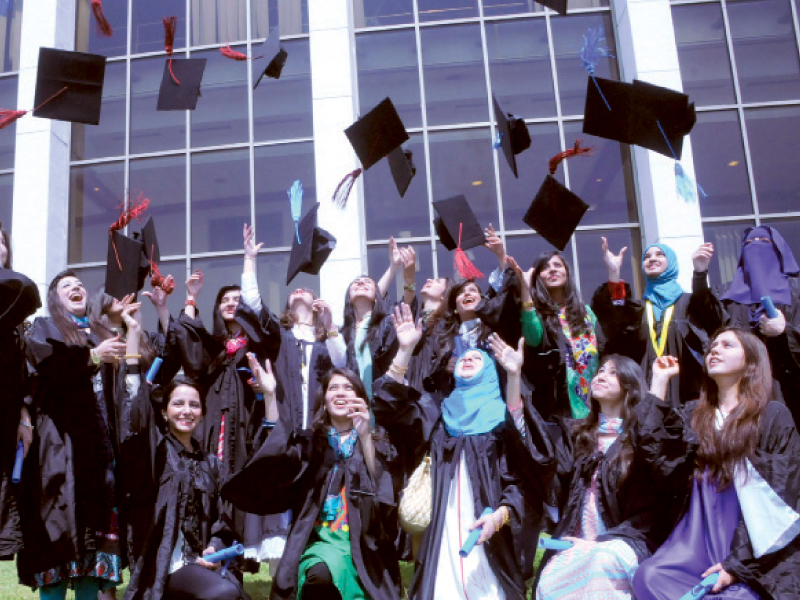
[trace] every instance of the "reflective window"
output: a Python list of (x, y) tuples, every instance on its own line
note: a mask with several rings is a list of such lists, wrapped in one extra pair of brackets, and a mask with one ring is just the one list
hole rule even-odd
[[(482, 245), (474, 248), (465, 250), (465, 253), (470, 260), (481, 272), (486, 278), (494, 269), (498, 268), (498, 262), (496, 256)], [(439, 277), (448, 277), (457, 281), (463, 279), (458, 272), (455, 265), (455, 255), (454, 251), (448, 251), (442, 244), (437, 242), (436, 247), (437, 272)], [(487, 284), (485, 278), (479, 282), (481, 289), (485, 289)], [(382, 271), (378, 271), (379, 276)]]
[(789, 246), (796, 259), (800, 256), (800, 220), (795, 219), (776, 219), (762, 220), (762, 225), (766, 225), (771, 226), (778, 230)]
[(731, 282), (737, 268), (743, 233), (746, 228), (756, 225), (754, 221), (741, 221), (743, 222), (703, 223), (704, 240), (714, 244), (715, 254), (714, 258), (709, 265), (709, 282), (712, 287), (724, 285)]
[(413, 0), (354, 0), (353, 5), (355, 27), (377, 27), (410, 23), (414, 23)]
[[(0, 140), (0, 169), (10, 169), (14, 168), (15, 151), (16, 143), (16, 131), (17, 127), (16, 122), (11, 124), (1, 131)], [(0, 107), (17, 107), (17, 92), (18, 83), (17, 76), (0, 77)]]
[(130, 152), (134, 154), (178, 149), (186, 147), (186, 111), (156, 111), (158, 94), (166, 62), (164, 57), (131, 60), (131, 129)]
[(112, 33), (110, 37), (101, 34), (98, 27), (92, 11), (91, 0), (77, 0), (76, 41), (75, 50), (103, 55), (109, 57), (125, 55), (127, 51), (128, 13), (128, 0), (107, 0), (102, 3), (103, 13), (112, 29)]
[(420, 22), (424, 22), (466, 18), (479, 16), (478, 0), (417, 0), (419, 18)]
[(266, 38), (273, 28), (279, 26), (281, 35), (291, 35), (308, 33), (308, 0), (250, 0), (251, 9), (252, 29), (251, 34), (253, 39)]
[[(159, 270), (163, 276), (171, 275), (175, 278), (176, 285), (174, 293), (167, 296), (167, 307), (171, 315), (177, 318), (184, 306), (185, 296), (185, 280), (187, 279), (186, 264), (185, 260), (175, 261), (162, 261), (159, 265)], [(140, 293), (139, 298), (142, 304), (141, 310), (143, 327), (146, 331), (157, 332), (159, 326), (157, 313), (151, 301)], [(143, 291), (150, 291), (152, 288), (148, 278)], [(207, 290), (203, 297), (205, 303), (212, 302), (205, 294), (212, 295)], [(161, 238), (158, 239), (161, 245)], [(204, 308), (201, 303), (200, 308)]]
[[(521, 236), (509, 236), (506, 240), (506, 248), (507, 254), (515, 258), (523, 271), (528, 271), (541, 254), (557, 250), (539, 235), (529, 234)], [(562, 254), (565, 258), (572, 272), (574, 272), (574, 257), (571, 244), (568, 244)]]
[[(417, 292), (421, 290), (427, 280), (433, 277), (433, 267), (430, 243), (412, 244), (397, 242), (402, 247), (412, 246), (416, 254), (416, 264), (415, 281)], [(368, 273), (379, 278), (385, 272), (389, 265), (388, 245), (371, 245), (367, 250), (368, 264)], [(395, 279), (390, 284), (386, 296), (393, 301), (402, 300), (404, 293), (404, 282), (402, 269), (398, 269)]]
[(100, 292), (103, 288), (105, 283), (105, 267), (93, 267), (89, 268), (82, 268), (74, 269), (79, 279), (80, 279), (88, 293), (90, 299), (96, 294)]
[(116, 156), (121, 156), (125, 154), (126, 92), (127, 66), (125, 61), (115, 61), (106, 64), (100, 121), (99, 125), (89, 125), (77, 123), (72, 124), (72, 135), (71, 152), (73, 160), (84, 160), (103, 157)]
[(192, 45), (220, 44), (226, 44), (247, 39), (247, 0), (191, 0), (191, 19)]
[(601, 237), (606, 237), (610, 248), (617, 254), (624, 246), (628, 249), (625, 254), (621, 274), (622, 279), (630, 284), (633, 289), (635, 297), (641, 297), (642, 289), (637, 289), (637, 284), (641, 270), (640, 263), (642, 252), (640, 236), (635, 230), (625, 229), (615, 229), (613, 230), (596, 230), (580, 232), (575, 235), (578, 257), (579, 278), (582, 297), (585, 303), (589, 303), (596, 289), (608, 282), (608, 271), (604, 261)]
[[(258, 255), (257, 266), (259, 289), (262, 296), (262, 300), (270, 310), (278, 316), (282, 314), (290, 291), (300, 288), (311, 289), (318, 298), (320, 291), (320, 280), (319, 276), (303, 273), (299, 273), (287, 287), (285, 284), (290, 252), (279, 252), (277, 253), (262, 253)], [(263, 241), (261, 237), (257, 235), (257, 241)]]
[[(551, 14), (555, 14), (553, 10), (548, 9), (534, 0), (482, 0), (484, 16), (491, 16), (506, 15), (526, 13), (541, 13), (549, 11)], [(608, 0), (569, 0), (568, 5), (568, 10), (603, 7), (607, 7), (609, 4)]]
[(13, 174), (7, 174), (5, 175), (0, 175), (0, 222), (6, 231), (12, 231), (13, 223)]
[(2, 66), (1, 72), (7, 72), (19, 70), (20, 41), (21, 35), (22, 12), (24, 0), (11, 1), (9, 0), (0, 4), (0, 58)]
[(108, 234), (109, 227), (119, 219), (124, 193), (124, 162), (115, 162), (73, 167), (71, 171), (70, 194), (68, 259), (71, 263), (94, 262), (105, 262), (107, 254)]
[[(198, 269), (202, 271), (204, 276), (203, 286), (201, 295), (198, 299), (198, 306), (201, 317), (209, 330), (213, 329), (213, 307), (218, 292), (221, 287), (231, 285), (240, 285), (243, 266), (243, 253), (242, 255), (195, 259), (191, 261), (191, 273)], [(241, 224), (238, 239), (238, 248), (242, 248)], [(263, 289), (265, 281), (259, 281), (259, 288)], [(259, 255), (259, 262), (263, 258)]]
[(149, 52), (164, 52), (165, 32), (163, 18), (170, 16), (177, 16), (178, 20), (174, 42), (174, 49), (178, 50), (186, 46), (187, 21), (186, 16), (186, 0), (132, 0), (131, 52), (135, 54)]

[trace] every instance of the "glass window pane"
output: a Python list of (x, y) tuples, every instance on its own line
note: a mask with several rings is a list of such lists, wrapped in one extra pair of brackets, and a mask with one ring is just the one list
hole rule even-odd
[[(313, 137), (312, 101), (309, 46), (309, 39), (285, 40), (283, 44), (289, 56), (279, 80), (264, 77), (253, 93), (254, 140), (259, 141)], [(264, 65), (256, 63), (253, 67), (253, 82), (257, 81), (259, 74), (259, 66), (263, 71)], [(255, 46), (254, 51), (259, 51)]]
[[(245, 142), (249, 139), (248, 120), (248, 92), (246, 66), (223, 56), (217, 49), (207, 51), (192, 53), (192, 58), (207, 58), (207, 63), (203, 77), (202, 94), (197, 103), (196, 109), (190, 112), (192, 128), (191, 133), (191, 142), (193, 148)], [(245, 50), (242, 46), (236, 50)]]
[(638, 222), (638, 214), (634, 188), (632, 178), (629, 146), (613, 141), (582, 133), (582, 122), (568, 122), (563, 125), (567, 147), (572, 147), (575, 140), (580, 139), (584, 147), (590, 147), (594, 149), (591, 155), (575, 157), (564, 163), (569, 175), (570, 189), (591, 206), (581, 221), (582, 226), (613, 223)]
[(355, 0), (353, 4), (355, 27), (376, 27), (394, 25), (414, 22), (413, 5), (412, 0)]
[[(492, 16), (531, 13), (544, 13), (549, 9), (533, 0), (482, 0), (484, 16)], [(575, 0), (569, 4), (571, 9)]]
[(255, 149), (255, 183), (257, 238), (268, 248), (291, 246), (296, 234), (291, 215), (290, 201), (287, 193), (295, 180), (299, 180), (303, 187), (302, 215), (305, 215), (317, 202), (313, 143), (302, 143), (260, 147)]
[(102, 4), (103, 12), (113, 31), (112, 36), (105, 36), (100, 33), (92, 12), (91, 0), (78, 0), (77, 5), (76, 34), (76, 43), (75, 50), (103, 55), (109, 57), (125, 55), (127, 50), (128, 16), (128, 3), (124, 0), (108, 0)]
[(797, 141), (800, 137), (800, 106), (781, 107), (745, 110), (745, 117), (754, 179), (756, 187), (760, 213), (775, 213), (791, 211), (797, 211), (800, 206), (800, 172), (797, 159)]
[(400, 117), (407, 128), (421, 126), (420, 92), (415, 30), (401, 30), (357, 35), (356, 41), (360, 106), (362, 114), (376, 105), (386, 97), (390, 97)]
[(76, 263), (100, 261), (105, 262), (109, 237), (108, 228), (120, 217), (120, 205), (124, 196), (124, 163), (116, 162), (73, 167), (70, 174), (70, 183), (68, 263)]
[(72, 124), (72, 135), (71, 152), (73, 160), (84, 160), (103, 157), (120, 156), (125, 153), (126, 84), (127, 70), (126, 61), (107, 63), (104, 77), (101, 116), (99, 125), (89, 125), (78, 123)]
[(392, 236), (403, 238), (426, 236), (430, 236), (430, 224), (423, 139), (421, 134), (416, 134), (402, 147), (408, 151), (412, 151), (416, 174), (412, 180), (403, 199), (399, 197), (387, 160), (382, 160), (364, 174), (365, 207), (367, 239), (387, 239)]
[[(515, 258), (524, 272), (532, 268), (533, 264), (541, 254), (555, 250), (553, 246), (542, 237), (531, 232), (527, 234), (510, 236), (506, 238), (506, 248), (507, 254)], [(562, 254), (566, 259), (571, 269), (574, 271), (574, 259), (572, 251), (572, 245), (568, 244)], [(497, 266), (496, 263), (493, 268)]]
[[(184, 306), (185, 296), (184, 282), (186, 278), (186, 261), (162, 261), (159, 265), (159, 270), (163, 276), (172, 275), (176, 282), (176, 289), (174, 293), (167, 296), (167, 308), (173, 317), (177, 318)], [(140, 294), (138, 299), (142, 304), (141, 310), (143, 327), (146, 331), (157, 332), (159, 326), (158, 315), (150, 299)], [(148, 278), (142, 291), (151, 291), (152, 287)], [(209, 301), (205, 296), (204, 300)]]
[(699, 197), (701, 213), (704, 217), (727, 216), (751, 214), (753, 210), (739, 119), (737, 111), (698, 112), (696, 123), (691, 134), (692, 152), (696, 179), (708, 197)]
[[(16, 132), (17, 126), (15, 122), (3, 129), (0, 138), (0, 169), (9, 169), (14, 168), (16, 137)], [(0, 107), (17, 107), (18, 80), (16, 76), (4, 77), (0, 79)]]
[[(549, 159), (560, 147), (557, 125), (553, 122), (544, 124), (527, 124), (532, 141), (530, 148), (516, 156), (517, 169), (520, 177), (515, 178), (505, 159), (502, 149), (497, 149), (502, 194), (505, 229), (509, 231), (530, 229), (521, 221), (536, 194), (538, 188), (548, 171), (547, 166)], [(555, 176), (563, 183), (563, 170)]]
[(752, 221), (744, 221), (735, 223), (728, 222), (722, 223), (703, 223), (704, 240), (714, 245), (715, 254), (709, 265), (709, 282), (712, 287), (720, 286), (731, 282), (737, 268), (743, 233), (746, 228), (756, 224)]
[(697, 105), (715, 105), (733, 103), (735, 99), (728, 49), (725, 34), (721, 8), (718, 3), (672, 6), (672, 14), (684, 93), (688, 94)]
[(279, 26), (281, 35), (292, 35), (308, 33), (308, 0), (250, 0), (251, 5), (252, 39), (265, 38), (274, 27)]
[[(588, 75), (578, 56), (580, 41), (590, 28), (595, 29), (599, 28), (604, 32), (605, 38), (604, 45), (612, 54), (616, 55), (615, 45), (611, 16), (607, 13), (601, 13), (552, 18), (551, 24), (556, 61), (562, 115), (583, 115), (585, 103)], [(599, 77), (615, 80), (619, 79), (619, 73), (617, 59), (613, 57), (599, 59), (595, 74)]]
[(528, 19), (517, 21), (487, 22), (486, 33), (493, 95), (497, 97), (505, 111), (524, 118), (548, 117), (556, 115), (555, 97), (547, 35), (546, 23), (544, 19)]
[[(202, 294), (198, 302), (198, 306), (201, 318), (209, 331), (213, 329), (213, 305), (220, 287), (230, 285), (240, 285), (243, 265), (243, 253), (242, 255), (228, 256), (212, 258), (192, 259), (191, 264), (191, 273), (198, 269), (203, 272), (204, 278)], [(241, 224), (240, 226), (240, 242), (241, 240)]]
[[(433, 277), (433, 267), (430, 243), (421, 243), (413, 244), (397, 243), (402, 247), (412, 246), (416, 253), (416, 267), (415, 280), (417, 291), (421, 290), (427, 280)], [(388, 267), (388, 247), (384, 245), (369, 246), (367, 252), (369, 274), (377, 280), (381, 277)], [(390, 284), (386, 296), (393, 301), (398, 301), (402, 299), (404, 294), (404, 281), (402, 273), (402, 269), (398, 269), (395, 279)]]
[(623, 229), (614, 230), (580, 232), (575, 235), (577, 247), (581, 295), (585, 303), (590, 303), (592, 296), (597, 288), (608, 281), (608, 272), (601, 249), (601, 237), (606, 237), (610, 249), (616, 253), (623, 247), (627, 247), (623, 262), (621, 275), (622, 279), (630, 284), (637, 298), (641, 292), (637, 287), (634, 274), (640, 273), (639, 262), (641, 255), (641, 244), (639, 230)]
[(479, 16), (478, 5), (478, 0), (417, 0), (419, 19), (420, 22), (467, 18)]
[(479, 25), (462, 25), (422, 29), (421, 34), (422, 56), (424, 75), (428, 125), (438, 125), (469, 122), (484, 122), (488, 120), (488, 107), (482, 48)]
[(160, 256), (185, 255), (186, 251), (186, 156), (176, 156), (131, 160), (129, 168), (129, 188), (133, 197), (141, 193), (150, 200), (148, 215), (154, 218), (159, 239)]
[(429, 139), (433, 200), (449, 198), (458, 195), (464, 195), (482, 225), (498, 224), (498, 211), (493, 163), (491, 138), (488, 128), (438, 132), (431, 133)]
[(9, 232), (12, 232), (13, 222), (12, 218), (13, 214), (13, 174), (0, 175), (0, 221), (2, 228)]
[(796, 217), (791, 218), (762, 220), (761, 224), (773, 227), (779, 231), (790, 247), (796, 259), (800, 256), (800, 219)]
[(135, 154), (184, 148), (186, 144), (186, 111), (156, 111), (159, 89), (165, 65), (165, 57), (155, 57), (131, 61), (131, 120), (130, 153)]
[[(260, 254), (257, 263), (259, 290), (262, 296), (262, 300), (270, 310), (278, 316), (282, 314), (290, 291), (300, 288), (311, 289), (318, 298), (320, 291), (320, 276), (300, 272), (292, 281), (288, 287), (285, 284), (289, 258), (289, 252), (274, 253)], [(338, 315), (334, 315), (334, 322), (340, 321)]]
[(178, 20), (174, 42), (174, 50), (185, 48), (187, 24), (186, 15), (186, 0), (132, 0), (131, 52), (135, 54), (149, 52), (161, 52), (165, 51), (164, 42), (165, 35), (163, 19), (168, 16), (177, 16)]
[(20, 45), (23, 3), (23, 0), (17, 0), (19, 1), (6, 3), (6, 14), (0, 14), (0, 58), (3, 72), (15, 71), (19, 69)]
[(745, 0), (727, 3), (727, 8), (742, 101), (751, 102), (797, 99), (800, 95), (800, 64), (790, 5), (788, 0)]
[(247, 9), (246, 0), (192, 0), (191, 9), (192, 27), (192, 46), (215, 44), (228, 44), (232, 42), (247, 40)]
[(249, 152), (245, 150), (200, 153), (192, 155), (191, 222), (191, 248), (193, 253), (233, 250), (242, 249), (242, 225), (251, 221), (250, 204), (250, 183)]

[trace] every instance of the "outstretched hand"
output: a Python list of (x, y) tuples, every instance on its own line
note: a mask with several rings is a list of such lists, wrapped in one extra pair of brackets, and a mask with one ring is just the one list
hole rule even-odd
[(710, 261), (714, 253), (714, 248), (712, 243), (704, 243), (693, 253), (692, 258), (694, 271), (700, 273), (708, 271)]
[(519, 339), (517, 350), (505, 343), (497, 333), (494, 333), (489, 336), (490, 348), (495, 358), (509, 374), (519, 374), (523, 365), (524, 355), (523, 350), (524, 338)]
[(348, 401), (349, 412), (348, 416), (352, 419), (353, 427), (360, 438), (371, 435), (370, 424), (370, 414), (366, 402), (361, 397), (354, 397)]
[(245, 258), (250, 259), (255, 259), (259, 251), (263, 246), (263, 243), (257, 244), (256, 245), (255, 238), (254, 226), (248, 226), (245, 222), (243, 230), (244, 246)]
[(125, 306), (121, 314), (122, 319), (126, 326), (129, 334), (141, 332), (141, 315), (139, 311), (141, 304), (140, 302), (128, 302)]
[(506, 254), (504, 245), (502, 240), (496, 232), (491, 222), (484, 230), (485, 239), (484, 246), (497, 256), (499, 261), (502, 261)]
[(197, 269), (192, 274), (187, 280), (186, 283), (187, 292), (191, 297), (196, 298), (198, 297), (202, 289), (204, 276), (201, 270)]
[(623, 257), (628, 248), (624, 247), (620, 250), (619, 254), (615, 254), (609, 249), (608, 242), (606, 237), (601, 237), (603, 257), (608, 270), (610, 281), (619, 281), (623, 261)]
[(415, 324), (410, 307), (406, 303), (402, 303), (396, 306), (392, 315), (392, 321), (395, 328), (398, 343), (401, 348), (414, 348), (422, 336), (422, 321), (420, 318)]
[[(158, 309), (166, 307), (167, 295), (163, 288), (156, 286), (152, 292), (145, 291), (141, 294), (148, 298), (156, 309)], [(170, 274), (169, 278), (173, 277)]]
[(253, 374), (253, 378), (248, 381), (255, 393), (259, 393), (270, 396), (274, 394), (277, 386), (276, 379), (273, 372), (271, 362), (267, 359), (262, 369), (254, 353), (251, 352), (246, 354), (250, 369)]

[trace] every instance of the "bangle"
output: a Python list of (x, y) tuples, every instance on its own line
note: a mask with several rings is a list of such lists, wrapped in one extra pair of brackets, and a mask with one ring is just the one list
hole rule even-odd
[(185, 306), (193, 306), (196, 310), (197, 308), (197, 304), (195, 300), (193, 299), (187, 299), (185, 303)]
[(410, 283), (412, 284), (408, 284), (404, 285), (404, 291), (408, 291), (411, 292), (416, 290), (416, 286), (415, 283)]
[(409, 367), (407, 366), (404, 367), (399, 365), (393, 360), (389, 368), (390, 371), (399, 375), (404, 375), (408, 371)]
[(96, 349), (92, 348), (90, 351), (91, 362), (95, 365), (100, 365), (102, 361), (102, 360), (98, 353)]
[(32, 431), (34, 430), (34, 425), (30, 422), (26, 422), (21, 420), (19, 424), (25, 427)]
[(127, 354), (123, 356), (124, 361), (125, 360), (132, 359), (141, 359), (141, 354)]
[(526, 310), (532, 309), (534, 308), (534, 304), (531, 300), (530, 302), (523, 302), (522, 304), (522, 308)]
[(509, 510), (506, 506), (505, 509), (503, 519), (501, 524), (501, 528), (510, 522), (510, 512)]
[(332, 330), (327, 333), (328, 338), (335, 338), (339, 336), (339, 331), (337, 330)]

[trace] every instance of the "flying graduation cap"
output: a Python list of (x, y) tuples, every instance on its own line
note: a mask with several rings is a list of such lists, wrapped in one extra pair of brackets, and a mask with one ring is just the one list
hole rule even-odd
[(252, 60), (259, 62), (260, 74), (254, 85), (254, 89), (257, 88), (264, 76), (276, 79), (280, 78), (284, 66), (288, 57), (288, 55), (281, 42), (279, 29), (276, 27), (271, 30), (262, 47), (260, 56)]
[(387, 158), (394, 183), (401, 198), (403, 198), (412, 180), (416, 173), (416, 168), (412, 159), (412, 152), (404, 150), (402, 146), (398, 146), (387, 155)]
[(505, 113), (501, 108), (495, 96), (493, 95), (493, 105), (494, 115), (497, 125), (497, 134), (499, 138), (499, 144), (508, 163), (515, 177), (518, 178), (518, 174), (515, 156), (530, 147), (531, 143), (531, 138), (524, 119), (515, 117), (509, 113)]
[(293, 240), (287, 271), (286, 285), (288, 286), (300, 271), (314, 275), (318, 274), (322, 266), (337, 244), (334, 236), (317, 225), (317, 215), (319, 207), (318, 201), (313, 208), (309, 210), (299, 223), (297, 236)]
[(567, 8), (568, 0), (536, 0), (537, 3), (547, 7), (551, 9), (561, 15), (567, 15)]
[(486, 239), (482, 227), (463, 194), (454, 197), (432, 203), (437, 215), (434, 220), (434, 227), (443, 245), (450, 251), (456, 250), (455, 265), (460, 275), (466, 279), (476, 279), (484, 276), (471, 262), (464, 251), (483, 245)]
[(172, 57), (177, 24), (177, 16), (162, 18), (165, 31), (165, 50), (168, 57), (165, 63), (158, 99), (157, 110), (161, 111), (182, 110), (195, 110), (199, 95), (201, 95), (200, 88), (206, 64), (206, 59), (176, 59)]

